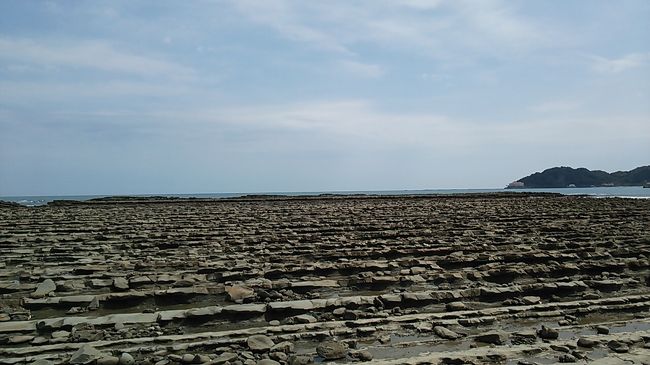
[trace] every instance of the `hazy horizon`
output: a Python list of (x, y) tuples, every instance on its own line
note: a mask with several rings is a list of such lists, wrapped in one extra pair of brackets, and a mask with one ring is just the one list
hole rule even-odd
[(171, 1), (104, 1), (82, 2), (48, 1), (2, 1), (0, 11), (0, 196), (19, 196), (281, 192), (501, 188), (514, 180), (554, 166), (583, 167), (611, 172), (649, 164), (650, 153), (650, 1), (497, 1), (404, 0), (307, 2), (283, 0), (255, 1), (204, 0), (182, 3)]

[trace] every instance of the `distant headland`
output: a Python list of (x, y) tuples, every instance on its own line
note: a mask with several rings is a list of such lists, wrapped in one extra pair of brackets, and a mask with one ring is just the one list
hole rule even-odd
[(611, 173), (599, 170), (590, 170), (585, 168), (555, 167), (529, 175), (511, 183), (506, 187), (507, 189), (528, 188), (559, 188), (613, 186), (639, 186), (650, 187), (650, 165), (638, 167), (629, 171), (618, 171)]

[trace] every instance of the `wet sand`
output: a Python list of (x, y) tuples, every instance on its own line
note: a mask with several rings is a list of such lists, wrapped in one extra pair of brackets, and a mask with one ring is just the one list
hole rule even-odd
[(73, 203), (59, 202), (36, 209), (0, 204), (0, 364), (49, 364), (84, 363), (113, 364), (160, 364), (201, 363), (241, 365), (306, 364), (314, 362), (367, 362), (391, 364), (460, 363), (548, 364), (557, 362), (642, 364), (650, 362), (650, 200), (567, 196), (544, 194), (478, 194), (450, 196), (356, 196), (276, 197), (255, 196), (233, 199), (111, 199)]

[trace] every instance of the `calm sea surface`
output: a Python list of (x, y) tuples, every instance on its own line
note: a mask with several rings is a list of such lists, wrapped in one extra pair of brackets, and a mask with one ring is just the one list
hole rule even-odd
[[(514, 190), (496, 189), (443, 189), (421, 190), (396, 190), (374, 191), (326, 191), (304, 192), (275, 192), (253, 193), (210, 193), (188, 194), (154, 194), (132, 195), (130, 196), (158, 196), (181, 197), (214, 198), (218, 198), (237, 197), (252, 194), (271, 194), (293, 196), (327, 194), (337, 194), (344, 195), (357, 194), (380, 195), (402, 195), (425, 194), (458, 194), (475, 193), (512, 192), (546, 192), (559, 193), (567, 195), (588, 195), (598, 197), (650, 198), (650, 188), (636, 187), (594, 187), (592, 188), (563, 188), (541, 189), (518, 189)], [(15, 202), (28, 206), (34, 206), (43, 205), (53, 200), (86, 200), (94, 198), (110, 196), (108, 195), (80, 195), (78, 196), (10, 196), (0, 197), (0, 200)]]

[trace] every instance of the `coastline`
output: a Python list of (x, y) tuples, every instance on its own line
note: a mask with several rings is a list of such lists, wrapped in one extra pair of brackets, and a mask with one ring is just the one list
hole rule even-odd
[(601, 187), (579, 188), (525, 189), (431, 189), (405, 190), (380, 190), (358, 191), (332, 191), (310, 192), (272, 192), (250, 193), (204, 193), (164, 194), (100, 195), (74, 195), (52, 196), (0, 196), (0, 201), (15, 202), (27, 206), (37, 206), (44, 205), (54, 200), (62, 200), (85, 201), (92, 199), (125, 196), (129, 198), (150, 198), (160, 196), (176, 199), (177, 198), (213, 199), (236, 198), (255, 195), (264, 196), (298, 197), (303, 196), (341, 196), (364, 195), (372, 196), (433, 195), (446, 195), (500, 193), (555, 193), (565, 195), (584, 195), (596, 197), (610, 197), (644, 199), (650, 198), (650, 189), (634, 186), (629, 187)]

